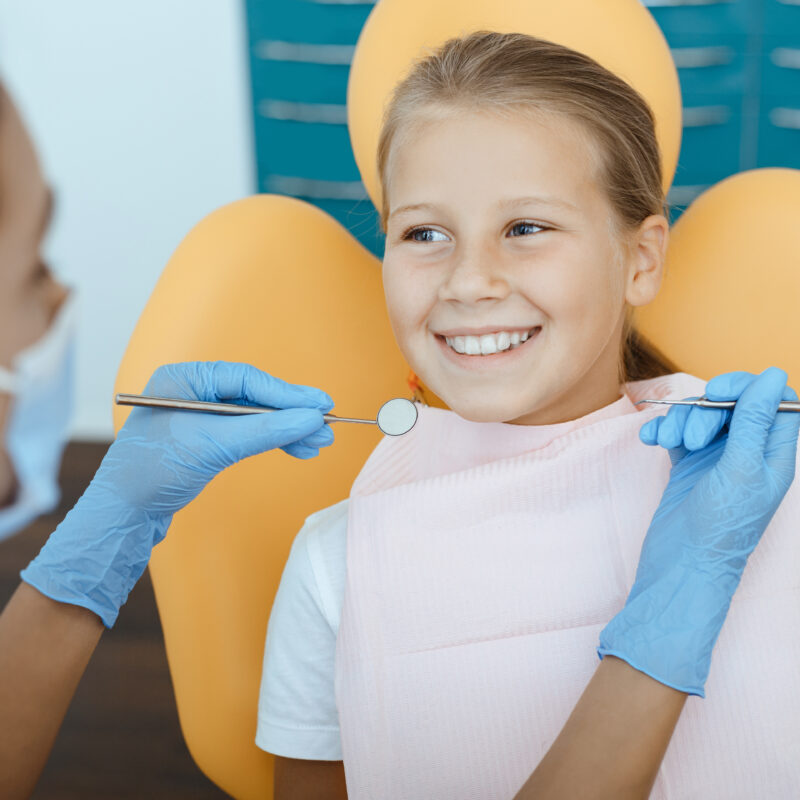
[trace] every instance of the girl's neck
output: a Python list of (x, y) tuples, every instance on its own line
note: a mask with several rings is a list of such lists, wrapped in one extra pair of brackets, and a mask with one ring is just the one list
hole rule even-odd
[(591, 390), (584, 385), (580, 386), (580, 391), (572, 390), (556, 397), (547, 405), (521, 417), (515, 420), (509, 421), (509, 424), (524, 425), (552, 425), (570, 421), (584, 417), (619, 400), (624, 395), (624, 386), (618, 383)]

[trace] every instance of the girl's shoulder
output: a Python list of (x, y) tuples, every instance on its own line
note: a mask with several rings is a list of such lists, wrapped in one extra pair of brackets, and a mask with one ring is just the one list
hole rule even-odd
[(336, 503), (314, 512), (305, 518), (303, 526), (300, 530), (317, 531), (322, 531), (324, 536), (324, 531), (334, 528), (344, 519), (346, 522), (349, 497)]
[(294, 539), (271, 610), (265, 644), (262, 678), (259, 694), (256, 745), (265, 751), (286, 757), (319, 760), (342, 760), (342, 755), (334, 686), (336, 638), (340, 612), (339, 585), (344, 583), (344, 549), (348, 502), (344, 501), (309, 515)]
[(309, 579), (314, 581), (321, 606), (320, 609), (335, 635), (338, 631), (344, 592), (346, 561), (346, 539), (349, 497), (308, 516), (296, 537), (296, 545), (306, 550), (311, 569)]

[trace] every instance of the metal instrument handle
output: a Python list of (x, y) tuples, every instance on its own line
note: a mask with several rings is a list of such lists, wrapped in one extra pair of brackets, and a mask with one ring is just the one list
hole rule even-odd
[[(174, 398), (168, 398), (131, 394), (119, 393), (115, 395), (115, 404), (122, 405), (196, 411), (232, 416), (263, 413), (282, 409), (263, 406), (252, 406)], [(331, 414), (323, 414), (324, 422), (351, 422), (377, 425), (377, 420), (367, 420), (341, 417)]]

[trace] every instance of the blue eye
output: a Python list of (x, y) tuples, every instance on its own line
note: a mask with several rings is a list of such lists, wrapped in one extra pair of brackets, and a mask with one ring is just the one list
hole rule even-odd
[(442, 233), (433, 229), (424, 227), (416, 227), (418, 228), (413, 228), (405, 232), (401, 238), (405, 240), (411, 239), (417, 242), (434, 241), (430, 239), (421, 239), (413, 238), (416, 233)]
[[(410, 240), (418, 242), (433, 242), (437, 241), (427, 237), (423, 239), (416, 238), (416, 234), (439, 234), (443, 236), (445, 235), (434, 229), (426, 227), (416, 227), (408, 230), (401, 236), (401, 240)], [(552, 228), (528, 221), (523, 221), (514, 224), (510, 230), (514, 230), (521, 227), (535, 228), (541, 231), (550, 230)]]
[(537, 228), (540, 230), (551, 230), (545, 226), (540, 225), (536, 223), (528, 221), (523, 221), (514, 224), (511, 229), (512, 230), (523, 226)]

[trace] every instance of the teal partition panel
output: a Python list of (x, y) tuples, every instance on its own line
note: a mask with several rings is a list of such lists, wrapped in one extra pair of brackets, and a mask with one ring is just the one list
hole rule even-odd
[(761, 167), (782, 166), (800, 168), (800, 0), (644, 0), (668, 40), (678, 70), (683, 100), (683, 135), (678, 167), (668, 200), (673, 207), (671, 218), (674, 222), (690, 202), (709, 186), (735, 173)]
[[(677, 66), (683, 97), (683, 137), (678, 166), (669, 196), (672, 223), (700, 192), (731, 174), (758, 167), (781, 166), (800, 168), (800, 0), (644, 0), (665, 35)], [(295, 196), (315, 204), (333, 216), (379, 258), (384, 247), (377, 214), (363, 187), (351, 149), (346, 124), (346, 91), (350, 64), (357, 39), (374, 3), (348, 0), (246, 0), (252, 84), (258, 186), (260, 191)]]
[(383, 254), (383, 240), (376, 211), (363, 186), (350, 145), (346, 117), (346, 93), (350, 64), (357, 39), (374, 3), (297, 0), (247, 0), (258, 184), (260, 191), (295, 196), (317, 205), (336, 219), (378, 257)]

